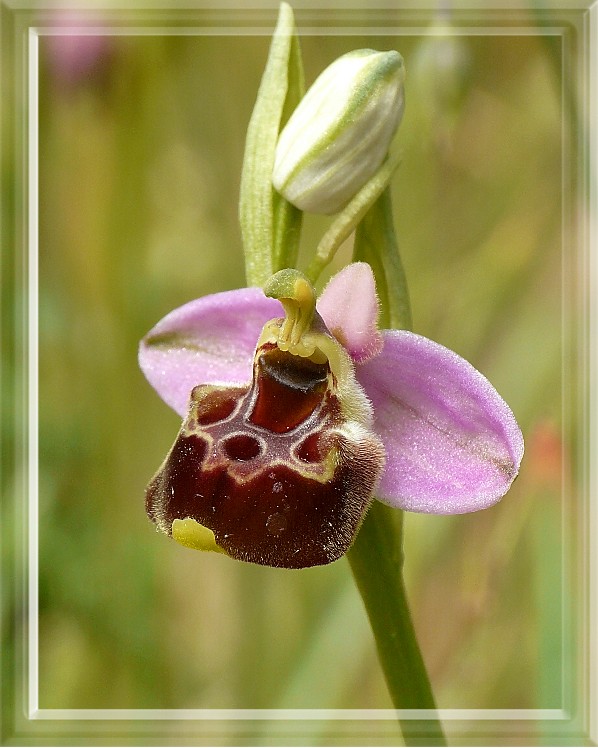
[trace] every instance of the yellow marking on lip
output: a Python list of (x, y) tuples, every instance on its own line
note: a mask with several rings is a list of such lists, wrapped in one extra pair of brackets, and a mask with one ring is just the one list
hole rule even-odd
[(190, 518), (184, 519), (175, 519), (172, 523), (172, 538), (181, 544), (181, 545), (202, 551), (210, 551), (227, 554), (225, 550), (216, 543), (213, 531)]

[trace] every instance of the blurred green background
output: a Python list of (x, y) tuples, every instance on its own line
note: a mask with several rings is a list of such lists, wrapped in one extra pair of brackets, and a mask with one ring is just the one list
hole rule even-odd
[[(144, 514), (144, 489), (177, 434), (179, 421), (144, 380), (135, 363), (139, 339), (169, 310), (199, 296), (245, 285), (237, 206), (245, 133), (267, 53), (269, 37), (250, 33), (167, 35), (40, 38), (40, 277), (39, 300), (40, 358), (40, 636), (40, 708), (391, 708), (367, 620), (346, 560), (307, 571), (276, 570), (240, 564), (220, 555), (192, 552), (156, 533)], [(307, 83), (336, 56), (359, 47), (399, 50), (407, 63), (406, 111), (399, 135), (405, 158), (393, 182), (395, 219), (412, 298), (415, 330), (457, 351), (483, 372), (511, 405), (525, 434), (526, 452), (520, 476), (502, 503), (481, 513), (455, 517), (405, 516), (406, 579), (416, 627), (439, 707), (459, 709), (560, 708), (563, 688), (563, 621), (571, 598), (562, 538), (571, 511), (568, 468), (572, 445), (563, 440), (563, 386), (570, 375), (562, 363), (570, 316), (562, 313), (574, 292), (563, 256), (563, 123), (571, 120), (563, 101), (560, 39), (542, 34), (477, 33), (473, 24), (470, 33), (429, 35), (424, 28), (396, 36), (321, 33), (301, 36)], [(306, 219), (303, 253), (311, 251), (328, 223), (325, 219)], [(366, 14), (351, 17), (357, 27), (372, 25)], [(351, 257), (349, 242), (334, 267)]]

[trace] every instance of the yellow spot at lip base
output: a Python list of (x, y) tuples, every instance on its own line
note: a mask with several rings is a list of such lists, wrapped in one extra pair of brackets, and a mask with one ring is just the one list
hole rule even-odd
[(226, 551), (216, 543), (213, 531), (190, 518), (184, 519), (175, 519), (172, 523), (172, 538), (182, 545), (196, 550), (217, 552), (226, 554)]

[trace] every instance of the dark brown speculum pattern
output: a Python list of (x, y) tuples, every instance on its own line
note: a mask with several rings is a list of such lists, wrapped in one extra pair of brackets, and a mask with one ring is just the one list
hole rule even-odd
[(146, 506), (148, 514), (161, 530), (171, 535), (172, 520), (190, 518), (213, 531), (217, 544), (233, 558), (278, 567), (297, 568), (328, 563), (340, 557), (349, 547), (368, 506), (381, 465), (379, 441), (366, 430), (346, 419), (338, 395), (335, 379), (327, 363), (321, 364), (280, 350), (275, 344), (265, 343), (256, 353), (252, 385), (245, 387), (198, 386), (193, 390), (188, 415), (169, 455), (147, 489)]

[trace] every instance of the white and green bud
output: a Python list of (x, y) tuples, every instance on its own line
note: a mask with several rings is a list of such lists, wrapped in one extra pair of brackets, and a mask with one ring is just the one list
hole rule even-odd
[(404, 108), (404, 66), (402, 56), (396, 51), (379, 52), (363, 48), (341, 56), (322, 72), (296, 108), (280, 135), (277, 145), (272, 180), (275, 188), (290, 202), (302, 210), (322, 214), (332, 214), (340, 211), (357, 192), (377, 171), (387, 155), (390, 143), (400, 123)]

